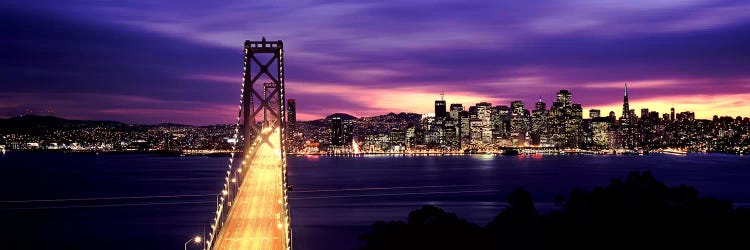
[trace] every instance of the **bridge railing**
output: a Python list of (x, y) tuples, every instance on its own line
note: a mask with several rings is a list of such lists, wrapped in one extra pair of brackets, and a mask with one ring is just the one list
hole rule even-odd
[[(256, 136), (256, 137), (252, 144), (246, 148), (252, 150), (249, 154), (245, 151), (243, 157), (236, 158), (236, 144), (233, 148), (233, 151), (230, 155), (227, 173), (224, 186), (222, 190), (217, 196), (215, 216), (211, 224), (211, 229), (207, 238), (206, 239), (205, 250), (211, 249), (214, 242), (228, 218), (231, 206), (235, 202), (239, 188), (244, 179), (244, 175), (242, 173), (242, 168), (252, 157), (255, 153), (255, 147), (259, 144), (261, 136)], [(236, 161), (238, 161), (238, 167), (233, 167)]]

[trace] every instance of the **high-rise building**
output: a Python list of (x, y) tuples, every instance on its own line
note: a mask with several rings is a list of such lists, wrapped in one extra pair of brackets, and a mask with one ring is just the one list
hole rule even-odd
[(670, 111), (671, 111), (671, 115), (670, 117), (671, 121), (675, 121), (675, 110), (673, 106)]
[(594, 148), (603, 149), (607, 149), (611, 148), (611, 141), (610, 132), (612, 124), (612, 119), (605, 117), (595, 117), (591, 119), (590, 125), (592, 133), (591, 134), (591, 143)]
[(482, 120), (478, 118), (470, 118), (469, 121), (470, 136), (470, 140), (471, 144), (478, 144), (482, 142)]
[(297, 122), (296, 117), (296, 100), (294, 99), (288, 99), (287, 102), (287, 126), (290, 133), (290, 134), (294, 134), (296, 131)]
[(339, 116), (332, 116), (331, 119), (331, 144), (335, 146), (348, 146), (352, 144), (353, 138), (353, 125), (352, 121), (347, 119), (343, 119)]
[(472, 118), (476, 118), (477, 116), (477, 107), (475, 106), (470, 106), (468, 112), (469, 110), (469, 117)]
[(524, 104), (522, 101), (518, 100), (519, 101), (515, 101), (511, 102), (511, 110), (512, 114), (522, 114), (524, 109)]
[(571, 144), (572, 145), (578, 147), (582, 141), (582, 130), (583, 110), (581, 104), (573, 103), (571, 106), (571, 116), (568, 120), (566, 124), (566, 133)]
[(287, 102), (288, 118), (287, 120), (289, 125), (296, 125), (296, 100), (294, 99), (288, 99)]
[(527, 129), (527, 122), (525, 114), (524, 103), (521, 101), (513, 101), (511, 104), (510, 116), (511, 114), (510, 123), (510, 138), (513, 145), (518, 146), (524, 146)]
[(461, 145), (462, 131), (462, 125), (461, 112), (463, 112), (463, 105), (458, 103), (454, 103), (450, 105), (449, 117), (445, 124), (446, 127), (444, 133), (446, 142), (451, 149), (451, 150), (455, 150), (460, 149)]
[(570, 106), (571, 104), (572, 99), (572, 95), (570, 91), (563, 89), (557, 93), (557, 102), (558, 102), (563, 106)]
[(593, 119), (593, 118), (597, 118), (600, 117), (600, 110), (598, 109), (590, 109), (589, 113), (589, 117)]
[(470, 139), (470, 116), (468, 111), (462, 111), (459, 113), (460, 121), (460, 130), (459, 128), (460, 133), (460, 137), (462, 142), (467, 141)]
[(647, 108), (643, 108), (639, 111), (641, 111), (641, 115), (640, 118), (643, 119), (647, 119), (649, 113), (649, 109)]
[(510, 107), (505, 105), (495, 106), (495, 112), (492, 112), (496, 115), (493, 119), (493, 128), (497, 130), (498, 138), (508, 139), (510, 130)]
[(557, 93), (557, 101), (553, 103), (550, 113), (549, 135), (552, 143), (560, 147), (577, 147), (582, 141), (583, 130), (582, 129), (582, 108), (580, 104), (572, 104), (572, 95), (570, 91), (563, 89)]
[(487, 144), (492, 142), (492, 107), (491, 103), (485, 102), (481, 102), (476, 104), (477, 112), (477, 117), (481, 122), (481, 127), (480, 131), (481, 135), (481, 142)]
[(332, 117), (331, 120), (331, 144), (337, 146), (345, 145), (344, 144), (344, 140), (343, 135), (344, 133), (343, 126), (341, 117)]
[(445, 124), (445, 127), (443, 132), (444, 142), (443, 149), (452, 150), (456, 150), (460, 149), (460, 143), (459, 132), (458, 134), (459, 128), (458, 129), (456, 125), (458, 123), (453, 123), (451, 119), (451, 122)]
[(531, 119), (531, 135), (530, 133), (531, 141), (532, 145), (548, 144), (547, 135), (547, 121), (548, 113), (546, 109), (546, 105), (540, 97), (539, 101), (536, 103), (535, 108), (532, 112)]
[(343, 141), (344, 145), (350, 146), (352, 145), (354, 133), (353, 128), (354, 128), (353, 124), (351, 120), (344, 120), (342, 121), (343, 129)]
[(446, 118), (447, 116), (446, 105), (446, 101), (444, 100), (435, 100), (435, 106), (434, 104), (435, 112), (435, 117), (442, 118)]
[(450, 112), (449, 117), (454, 120), (459, 120), (460, 118), (460, 112), (463, 111), (463, 105), (459, 103), (452, 103), (450, 106)]
[(546, 103), (543, 102), (541, 96), (538, 101), (535, 105), (535, 110), (546, 110)]
[(287, 122), (286, 127), (287, 125), (286, 132), (287, 132), (286, 137), (287, 144), (292, 152), (298, 150), (297, 146), (300, 142), (295, 139), (297, 132), (296, 109), (296, 99), (287, 99)]
[(624, 89), (623, 108), (623, 112), (620, 118), (620, 136), (619, 134), (620, 142), (620, 146), (623, 148), (631, 148), (635, 146), (634, 140), (634, 136), (633, 121), (635, 114), (635, 110), (629, 109), (629, 101), (628, 96), (627, 85), (626, 83)]
[(623, 109), (622, 113), (621, 120), (629, 120), (630, 118), (630, 112), (628, 96), (627, 88), (627, 84), (625, 84), (624, 92), (623, 105)]

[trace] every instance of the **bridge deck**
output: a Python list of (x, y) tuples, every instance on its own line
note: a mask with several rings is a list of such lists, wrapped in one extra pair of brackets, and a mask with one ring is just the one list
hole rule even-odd
[[(242, 159), (246, 159), (247, 165), (243, 169), (246, 176), (237, 195), (234, 206), (231, 208), (229, 216), (213, 245), (213, 249), (219, 250), (228, 249), (287, 249), (287, 233), (288, 228), (284, 202), (284, 198), (280, 150), (272, 147), (265, 142), (257, 146), (255, 155), (251, 158), (247, 158), (253, 152), (246, 152)], [(270, 141), (276, 148), (280, 145), (278, 131), (270, 136)]]

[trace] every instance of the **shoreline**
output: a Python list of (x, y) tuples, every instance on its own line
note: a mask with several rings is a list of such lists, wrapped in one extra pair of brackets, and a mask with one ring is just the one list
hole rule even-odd
[[(557, 155), (636, 155), (645, 156), (650, 154), (681, 155), (704, 154), (721, 154), (726, 155), (745, 156), (734, 152), (688, 152), (685, 154), (674, 154), (667, 152), (654, 151), (645, 154), (631, 153), (602, 153), (580, 152), (548, 153), (523, 153), (507, 155), (497, 152), (479, 152), (475, 153), (455, 152), (426, 152), (406, 153), (370, 152), (354, 154), (355, 153), (340, 153), (336, 154), (332, 153), (315, 153), (311, 154), (295, 153), (286, 153), (290, 156), (343, 156), (347, 157), (358, 156), (371, 156), (375, 155), (392, 156), (471, 156), (475, 155), (479, 156), (483, 155), (502, 156), (531, 156), (542, 155), (546, 156)], [(27, 150), (12, 150), (6, 149), (2, 156), (12, 152), (41, 153), (85, 154), (134, 155), (148, 155), (169, 156), (192, 157), (200, 156), (215, 157), (229, 157), (230, 153), (226, 152), (206, 153), (188, 153), (181, 151), (169, 151), (165, 150), (161, 151), (90, 151), (68, 150), (35, 149)], [(237, 151), (238, 154), (242, 154), (242, 151)]]

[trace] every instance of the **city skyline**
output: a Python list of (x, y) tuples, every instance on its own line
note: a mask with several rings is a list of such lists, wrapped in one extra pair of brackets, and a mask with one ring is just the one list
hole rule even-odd
[[(381, 113), (373, 113), (360, 116), (342, 111), (336, 111), (316, 117), (312, 119), (298, 119), (296, 115), (296, 99), (292, 98), (287, 105), (293, 106), (291, 113), (295, 114), (293, 120), (303, 122), (324, 119), (332, 115), (339, 114), (344, 114), (353, 115), (358, 118), (374, 117), (385, 115), (389, 113), (408, 113), (424, 115), (436, 115), (434, 103), (439, 101), (445, 103), (446, 108), (449, 112), (448, 106), (455, 104), (460, 105), (466, 108), (475, 104), (486, 103), (495, 106), (509, 106), (516, 101), (530, 106), (536, 102), (551, 103), (555, 100), (554, 96), (545, 99), (541, 94), (534, 102), (528, 102), (524, 100), (509, 98), (503, 98), (508, 102), (499, 102), (497, 103), (484, 100), (480, 100), (474, 103), (464, 103), (451, 101), (450, 96), (446, 97), (446, 93), (440, 93), (438, 99), (429, 100), (428, 104), (418, 103), (405, 103), (411, 106), (429, 106), (427, 112), (419, 112), (399, 110), (385, 111)], [(739, 116), (744, 118), (750, 116), (736, 115), (730, 115), (718, 113), (710, 114), (701, 114), (689, 109), (682, 109), (678, 106), (674, 106), (665, 107), (663, 112), (661, 109), (654, 109), (648, 106), (642, 105), (630, 105), (629, 109), (633, 110), (637, 113), (643, 109), (661, 114), (668, 114), (674, 111), (678, 113), (683, 112), (694, 112), (696, 119), (711, 119), (715, 116), (722, 117), (734, 117)], [(600, 112), (601, 116), (607, 116), (610, 111), (615, 112), (617, 118), (622, 116), (623, 104), (622, 99), (619, 104), (615, 104), (599, 107), (586, 106), (585, 104), (581, 104), (585, 118), (591, 118), (588, 111), (595, 110)], [(120, 122), (127, 124), (137, 124), (150, 125), (168, 123), (191, 125), (199, 126), (222, 125), (231, 124), (231, 122), (223, 123), (194, 124), (192, 123), (182, 123), (167, 121), (156, 123), (130, 123), (126, 121), (103, 119), (80, 119), (83, 120), (106, 120)], [(52, 116), (67, 119), (76, 119), (75, 117), (57, 116), (52, 112), (42, 110), (40, 111), (30, 111), (16, 115), (17, 116), (31, 115)], [(631, 92), (626, 97), (632, 97), (632, 87), (628, 88), (626, 82), (623, 86), (626, 92)], [(621, 88), (619, 97), (622, 97), (623, 91)], [(14, 116), (5, 116), (0, 118), (10, 118)], [(532, 107), (527, 107), (528, 110), (532, 110)], [(575, 98), (581, 98), (579, 95)], [(568, 90), (564, 88), (560, 90)], [(632, 102), (628, 101), (629, 105)]]
[[(489, 102), (495, 104), (521, 100), (530, 105), (541, 96), (546, 101), (555, 99), (549, 94), (563, 88), (572, 91), (585, 110), (599, 109), (604, 113), (620, 110), (621, 86), (627, 82), (631, 92), (631, 109), (647, 108), (665, 114), (673, 105), (678, 111), (695, 111), (697, 118), (710, 119), (713, 115), (750, 117), (750, 62), (747, 56), (750, 39), (750, 3), (739, 1), (690, 1), (578, 2), (546, 1), (535, 6), (518, 2), (490, 3), (478, 2), (337, 2), (257, 1), (250, 3), (148, 3), (124, 2), (93, 5), (71, 1), (29, 1), (0, 4), (5, 33), (0, 81), (3, 85), (0, 118), (53, 109), (53, 115), (75, 119), (101, 119), (150, 124), (170, 122), (198, 125), (230, 123), (236, 108), (235, 97), (240, 85), (241, 42), (245, 39), (265, 36), (286, 41), (288, 55), (288, 97), (298, 100), (298, 120), (311, 120), (342, 111), (359, 117), (396, 112), (429, 113), (440, 92), (445, 92), (448, 104)], [(247, 13), (263, 8), (262, 17), (253, 22), (244, 21)]]

